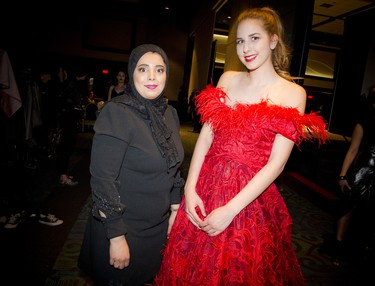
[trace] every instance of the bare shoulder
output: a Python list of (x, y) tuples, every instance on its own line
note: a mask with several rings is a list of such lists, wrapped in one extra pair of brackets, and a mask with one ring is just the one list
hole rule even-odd
[(217, 84), (218, 89), (219, 88), (224, 88), (222, 89), (227, 90), (230, 84), (233, 84), (233, 81), (236, 81), (236, 77), (237, 79), (240, 73), (241, 75), (241, 72), (235, 71), (225, 71), (221, 76)]
[(276, 103), (286, 107), (293, 107), (298, 109), (302, 113), (304, 113), (306, 102), (306, 93), (305, 89), (301, 86), (293, 82), (288, 81), (283, 79), (280, 83), (278, 83), (272, 93), (273, 101), (277, 102)]

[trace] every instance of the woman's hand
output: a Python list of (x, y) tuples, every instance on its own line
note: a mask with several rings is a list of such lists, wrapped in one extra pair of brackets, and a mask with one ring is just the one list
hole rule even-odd
[(203, 221), (199, 216), (197, 212), (197, 208), (199, 209), (203, 217), (206, 217), (206, 213), (203, 202), (194, 189), (189, 191), (185, 190), (185, 211), (189, 219), (196, 227), (200, 228), (200, 226), (203, 222)]
[(351, 190), (351, 187), (348, 182), (347, 179), (340, 179), (339, 178), (338, 183), (342, 192), (346, 191), (345, 190), (346, 187), (348, 189)]
[(126, 239), (124, 235), (120, 235), (122, 236), (115, 237), (111, 239), (110, 240), (110, 246), (109, 250), (110, 254), (110, 260), (109, 262), (111, 266), (112, 264), (114, 268), (119, 269), (124, 269), (124, 268), (129, 266), (130, 260), (130, 251)]
[(229, 225), (232, 221), (235, 216), (236, 216), (236, 212), (228, 207), (227, 206), (223, 206), (218, 208), (214, 210), (205, 218), (203, 223), (201, 225), (201, 229), (206, 232), (209, 236), (215, 236), (219, 234), (225, 230)]

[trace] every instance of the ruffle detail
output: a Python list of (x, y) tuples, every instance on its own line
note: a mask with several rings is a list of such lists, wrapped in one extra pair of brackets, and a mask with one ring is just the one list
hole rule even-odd
[(226, 95), (222, 89), (208, 85), (196, 98), (196, 106), (201, 116), (201, 123), (208, 122), (213, 130), (222, 129), (230, 130), (233, 129), (248, 129), (251, 124), (255, 124), (259, 128), (264, 128), (280, 134), (290, 139), (299, 145), (302, 140), (317, 140), (320, 144), (326, 142), (327, 138), (326, 123), (322, 117), (316, 112), (301, 115), (296, 108), (282, 106), (271, 104), (265, 100), (259, 103), (253, 104), (238, 104), (233, 107), (227, 106), (224, 102)]

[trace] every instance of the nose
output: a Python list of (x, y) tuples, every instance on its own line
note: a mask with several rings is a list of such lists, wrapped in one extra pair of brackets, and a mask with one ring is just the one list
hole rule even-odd
[(249, 51), (250, 49), (251, 51), (251, 46), (250, 41), (246, 41), (243, 45), (243, 52), (245, 53)]
[(151, 69), (150, 68), (149, 75), (149, 80), (154, 80), (155, 78), (155, 71)]

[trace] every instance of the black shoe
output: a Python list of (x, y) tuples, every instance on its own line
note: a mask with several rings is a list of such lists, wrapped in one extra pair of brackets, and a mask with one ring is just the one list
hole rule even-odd
[(21, 213), (12, 214), (7, 222), (4, 226), (4, 228), (8, 229), (12, 229), (17, 227), (18, 225), (24, 221), (27, 216), (27, 212), (25, 210), (23, 211), (19, 212)]

